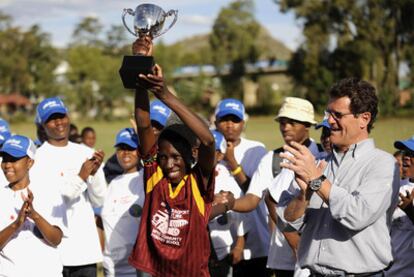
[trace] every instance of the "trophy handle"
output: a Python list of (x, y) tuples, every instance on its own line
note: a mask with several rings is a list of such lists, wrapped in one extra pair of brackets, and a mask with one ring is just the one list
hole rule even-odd
[(132, 15), (133, 17), (135, 14), (133, 10), (129, 8), (130, 9), (125, 9), (123, 10), (122, 19), (123, 23), (125, 27), (132, 35), (137, 36), (137, 34), (131, 31), (129, 27), (128, 27), (126, 22), (125, 20), (125, 16), (128, 14)]
[(154, 37), (154, 38), (162, 35), (168, 31), (176, 22), (177, 20), (178, 10), (171, 10), (166, 13), (166, 17), (174, 15), (174, 18), (172, 22), (169, 26), (168, 28), (167, 28), (163, 31), (155, 36)]

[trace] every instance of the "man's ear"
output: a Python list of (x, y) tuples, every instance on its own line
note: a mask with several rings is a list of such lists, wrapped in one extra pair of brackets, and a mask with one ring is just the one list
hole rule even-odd
[(368, 124), (371, 122), (371, 113), (369, 112), (363, 112), (365, 113), (361, 113), (359, 117), (360, 118), (359, 125), (360, 123), (360, 128), (363, 129), (367, 129)]

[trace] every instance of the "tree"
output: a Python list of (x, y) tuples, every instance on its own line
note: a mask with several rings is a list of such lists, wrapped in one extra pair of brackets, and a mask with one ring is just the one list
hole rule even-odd
[(82, 21), (77, 24), (73, 32), (72, 36), (73, 44), (79, 44), (93, 46), (101, 46), (102, 42), (100, 38), (101, 33), (103, 29), (103, 25), (100, 23), (98, 18), (92, 17), (84, 17)]
[(66, 91), (67, 100), (76, 107), (83, 115), (91, 117), (103, 117), (107, 118), (111, 117), (112, 109), (117, 102), (121, 101), (127, 93), (122, 86), (118, 71), (122, 61), (122, 54), (126, 52), (127, 46), (123, 43), (127, 40), (119, 26), (111, 26), (111, 28), (107, 33), (107, 41), (100, 40), (103, 29), (101, 24), (96, 18), (85, 18), (76, 26), (73, 35), (73, 41), (67, 51), (67, 60), (69, 64), (69, 70), (66, 75), (69, 86)]
[(129, 39), (125, 30), (125, 27), (121, 25), (111, 25), (110, 29), (106, 32), (106, 40), (104, 43), (105, 49), (105, 53), (113, 56), (126, 55), (130, 54), (131, 49), (131, 45), (133, 41), (133, 38)]
[(342, 78), (352, 76), (363, 78), (373, 83), (377, 88), (383, 114), (389, 114), (395, 110), (399, 79), (399, 68), (404, 58), (409, 59), (402, 53), (409, 53), (413, 47), (413, 21), (410, 11), (414, 11), (414, 1), (370, 0), (338, 0), (316, 1), (294, 0), (273, 0), (279, 4), (282, 11), (293, 11), (303, 24), (304, 42), (296, 52), (294, 61), (291, 65), (290, 72), (298, 85), (305, 91), (306, 97), (320, 107), (326, 105), (326, 97), (322, 97), (333, 83)]
[(230, 66), (230, 76), (222, 78), (223, 83), (226, 87), (227, 95), (240, 98), (242, 90), (240, 79), (244, 76), (245, 72), (246, 63), (256, 61), (260, 51), (257, 46), (256, 40), (260, 29), (260, 25), (255, 19), (253, 15), (253, 1), (249, 0), (239, 0), (233, 2), (227, 7), (222, 9), (219, 14), (214, 23), (212, 32), (210, 36), (210, 43), (212, 54), (212, 61), (218, 71), (223, 72), (226, 66)]
[(0, 85), (1, 93), (20, 93), (27, 96), (34, 95), (48, 95), (58, 92), (59, 88), (55, 80), (54, 71), (60, 60), (57, 50), (51, 45), (49, 35), (42, 32), (38, 25), (31, 26), (25, 31), (18, 27), (13, 26), (11, 17), (4, 14), (0, 14), (0, 52), (2, 57), (0, 60)]

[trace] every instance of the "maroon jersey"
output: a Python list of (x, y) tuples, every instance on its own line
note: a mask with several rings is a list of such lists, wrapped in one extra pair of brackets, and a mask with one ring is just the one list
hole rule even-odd
[(214, 174), (210, 179), (208, 186), (204, 188), (200, 170), (197, 165), (185, 176), (177, 187), (173, 190), (167, 179), (163, 177), (162, 170), (154, 160), (144, 163), (144, 172), (146, 196), (139, 230), (133, 251), (129, 259), (129, 263), (136, 268), (156, 276), (209, 276), (208, 265), (208, 260), (210, 253), (210, 245), (207, 227), (212, 203), (214, 196)]

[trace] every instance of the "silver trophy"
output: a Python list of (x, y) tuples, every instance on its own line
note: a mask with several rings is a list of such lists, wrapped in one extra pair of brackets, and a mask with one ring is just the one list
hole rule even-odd
[[(124, 9), (122, 17), (123, 24), (128, 31), (135, 36), (149, 35), (153, 38), (160, 36), (165, 33), (176, 23), (178, 11), (176, 10), (171, 10), (166, 12), (160, 7), (156, 5), (152, 4), (142, 4), (136, 7), (135, 12), (131, 9)], [(126, 15), (128, 14), (134, 17), (134, 32), (129, 28), (125, 20)], [(173, 20), (169, 26), (169, 27), (163, 30), (164, 23), (167, 17), (174, 16)]]
[[(142, 4), (136, 7), (135, 11), (131, 9), (123, 9), (122, 20), (125, 27), (131, 34), (137, 37), (150, 36), (151, 39), (158, 37), (165, 33), (176, 23), (178, 11), (176, 10), (171, 10), (166, 12), (159, 6), (152, 4)], [(139, 74), (147, 74), (151, 73), (154, 66), (154, 59), (152, 56), (140, 55), (134, 56), (124, 56), (122, 65), (119, 71), (123, 84), (125, 88), (134, 89), (137, 87), (137, 78)], [(134, 26), (133, 31), (129, 28), (125, 19), (128, 14), (134, 17)], [(163, 29), (166, 18), (171, 16), (174, 16), (168, 28)]]

